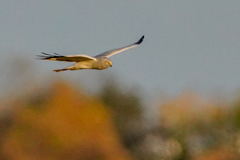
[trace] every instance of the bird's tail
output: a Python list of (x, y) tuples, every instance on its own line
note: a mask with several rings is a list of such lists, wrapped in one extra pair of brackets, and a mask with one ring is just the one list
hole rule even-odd
[(55, 72), (59, 72), (69, 70), (76, 70), (74, 66), (70, 66), (72, 67), (69, 67), (61, 69), (53, 70)]

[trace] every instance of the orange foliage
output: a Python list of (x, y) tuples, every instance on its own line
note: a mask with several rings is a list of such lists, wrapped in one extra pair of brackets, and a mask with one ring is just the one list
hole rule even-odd
[(199, 95), (191, 91), (186, 91), (174, 99), (160, 106), (160, 111), (159, 111), (161, 119), (163, 120), (164, 125), (169, 128), (179, 127), (183, 127), (184, 125), (188, 125), (188, 127), (194, 122), (200, 121), (205, 123), (215, 121), (219, 121), (224, 117), (226, 113), (225, 111), (226, 111), (224, 107), (220, 108), (215, 104), (209, 101), (208, 101)]
[[(233, 112), (231, 107), (229, 106), (218, 105), (218, 103), (213, 103), (203, 98), (199, 95), (191, 91), (187, 91), (182, 94), (174, 99), (160, 106), (160, 124), (163, 129), (167, 131), (169, 139), (173, 137), (180, 144), (182, 151), (179, 155), (180, 159), (213, 160), (237, 159), (238, 151), (237, 153), (238, 148), (236, 146), (236, 135), (238, 135), (238, 128), (231, 122), (234, 122), (235, 112)], [(168, 142), (168, 139), (164, 140)]]
[(209, 151), (203, 155), (197, 158), (193, 159), (194, 160), (236, 160), (240, 159), (236, 156), (236, 152), (233, 150), (232, 150), (225, 148), (221, 148), (217, 149)]
[(120, 143), (111, 119), (110, 112), (97, 100), (87, 96), (84, 94), (76, 90), (68, 84), (62, 81), (53, 84), (48, 90), (45, 99), (39, 105), (30, 103), (31, 99), (23, 102), (16, 102), (16, 105), (21, 106), (15, 117), (6, 137), (3, 142), (3, 152), (9, 159), (26, 160), (38, 159), (53, 160), (70, 159), (72, 160), (77, 159), (86, 160), (84, 159), (119, 160), (126, 160), (131, 159), (128, 153)]

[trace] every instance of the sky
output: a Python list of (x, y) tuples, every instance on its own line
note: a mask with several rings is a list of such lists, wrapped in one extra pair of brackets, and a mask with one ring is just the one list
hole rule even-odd
[[(0, 89), (12, 82), (8, 69), (14, 67), (16, 62), (12, 59), (24, 59), (43, 83), (46, 76), (53, 78), (63, 77), (76, 80), (87, 90), (94, 90), (99, 88), (99, 82), (105, 81), (105, 77), (114, 77), (127, 86), (134, 86), (147, 93), (176, 95), (187, 89), (192, 89), (204, 95), (220, 90), (227, 94), (240, 89), (240, 16), (240, 0), (222, 0), (170, 0), (123, 0), (119, 1), (103, 0), (91, 0), (87, 1), (79, 0), (23, 0), (19, 1), (7, 0), (0, 0), (0, 56)], [(94, 56), (108, 50), (124, 46), (136, 42), (142, 35), (146, 35), (143, 43), (137, 47), (118, 54), (110, 58), (113, 63), (113, 67), (106, 70), (98, 71), (86, 70), (56, 73), (51, 70), (67, 67), (72, 64), (63, 62), (41, 61), (36, 60), (34, 56), (43, 52), (51, 53), (55, 52), (63, 55), (84, 54)], [(20, 76), (23, 68), (17, 68)]]

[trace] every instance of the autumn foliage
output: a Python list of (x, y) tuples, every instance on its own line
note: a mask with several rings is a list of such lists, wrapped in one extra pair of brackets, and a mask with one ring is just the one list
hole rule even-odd
[(118, 135), (112, 122), (110, 111), (103, 106), (98, 99), (94, 99), (75, 89), (67, 83), (63, 81), (53, 83), (53, 85), (28, 97), (23, 100), (15, 100), (11, 105), (14, 109), (12, 114), (14, 115), (11, 120), (11, 123), (7, 129), (1, 144), (2, 150), (2, 158), (21, 160), (38, 160), (46, 159), (44, 160), (77, 159), (103, 159), (120, 160), (131, 159), (127, 151), (124, 149), (119, 141)]
[(240, 156), (240, 104), (238, 99), (233, 101), (213, 100), (201, 96), (192, 91), (186, 91), (178, 96), (163, 101), (159, 100), (157, 124), (144, 118), (144, 109), (148, 107), (142, 105), (140, 96), (131, 89), (127, 91), (119, 88), (116, 82), (110, 83), (108, 81), (96, 95), (88, 95), (75, 84), (64, 80), (58, 80), (40, 87), (36, 86), (30, 93), (14, 95), (8, 95), (2, 98), (0, 112), (0, 160), (54, 160), (131, 160), (135, 159), (144, 160), (155, 160), (159, 159), (170, 160), (238, 160)]

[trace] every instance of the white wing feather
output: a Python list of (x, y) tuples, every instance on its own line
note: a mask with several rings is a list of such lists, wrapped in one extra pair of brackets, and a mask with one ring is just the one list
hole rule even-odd
[(107, 57), (107, 58), (116, 54), (132, 48), (136, 47), (140, 44), (141, 44), (144, 38), (144, 36), (143, 36), (139, 39), (140, 40), (135, 43), (121, 48), (115, 49), (108, 51), (107, 51), (96, 56), (94, 57)]

